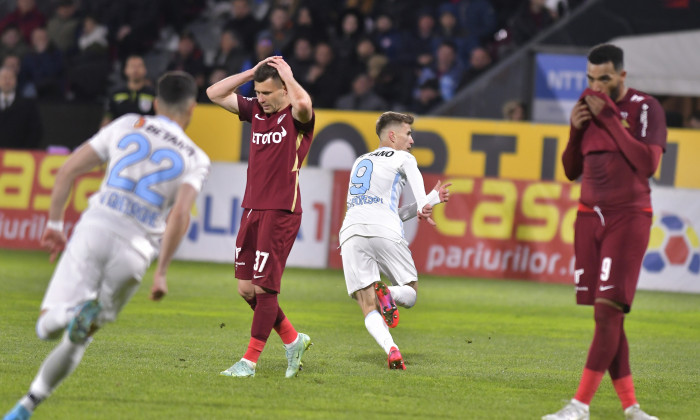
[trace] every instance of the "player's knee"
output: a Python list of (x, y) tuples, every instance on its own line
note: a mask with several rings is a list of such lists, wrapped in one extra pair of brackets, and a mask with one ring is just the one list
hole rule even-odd
[(55, 340), (61, 337), (63, 329), (54, 330), (54, 331), (49, 330), (46, 326), (47, 316), (51, 316), (46, 313), (42, 313), (39, 317), (36, 324), (35, 329), (38, 338), (45, 341), (50, 340)]
[(255, 299), (255, 291), (253, 287), (245, 287), (247, 286), (240, 283), (239, 282), (238, 288), (238, 292), (239, 294), (244, 300), (249, 301)]

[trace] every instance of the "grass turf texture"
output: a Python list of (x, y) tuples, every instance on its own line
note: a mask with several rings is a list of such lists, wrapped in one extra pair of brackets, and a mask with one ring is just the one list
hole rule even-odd
[[(347, 297), (341, 270), (286, 269), (280, 303), (297, 329), (310, 335), (315, 345), (304, 356), (305, 367), (296, 379), (284, 379), (286, 360), (280, 339), (273, 331), (254, 378), (229, 378), (218, 375), (241, 357), (248, 343), (252, 311), (237, 294), (231, 265), (175, 262), (169, 272), (169, 295), (159, 304), (146, 299), (152, 282), (152, 269), (147, 273), (144, 283), (117, 321), (97, 333), (80, 366), (35, 413), (35, 419), (180, 419), (281, 418), (340, 419), (377, 418), (534, 419), (559, 409), (574, 394), (593, 333), (592, 308), (574, 305), (572, 286), (520, 282), (421, 276), (417, 306), (409, 310), (401, 309), (401, 323), (392, 332), (407, 363), (407, 372), (388, 371), (384, 354), (365, 329), (359, 306)], [(698, 395), (700, 380), (700, 296), (640, 291), (626, 325), (637, 396), (645, 410), (664, 419), (696, 419), (700, 410)], [(42, 361), (56, 343), (39, 341), (33, 332), (38, 309), (53, 268), (44, 253), (0, 250), (0, 414), (9, 410), (26, 391)], [(619, 403), (607, 375), (590, 407), (592, 419), (623, 419)]]

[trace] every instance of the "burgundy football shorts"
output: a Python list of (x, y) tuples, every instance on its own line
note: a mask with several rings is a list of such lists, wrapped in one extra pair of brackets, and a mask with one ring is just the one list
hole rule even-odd
[(236, 278), (242, 280), (252, 280), (253, 284), (278, 293), (280, 292), (281, 279), (287, 259), (298, 233), (301, 222), (301, 214), (280, 210), (258, 210), (244, 209), (238, 234), (236, 240), (235, 273)]
[(576, 298), (578, 304), (593, 305), (596, 298), (605, 298), (621, 304), (625, 312), (629, 312), (635, 294), (642, 262), (648, 244), (652, 219), (652, 215), (649, 211), (629, 209), (603, 212), (597, 211), (579, 210), (575, 224), (575, 232), (574, 247), (576, 259), (575, 266)]

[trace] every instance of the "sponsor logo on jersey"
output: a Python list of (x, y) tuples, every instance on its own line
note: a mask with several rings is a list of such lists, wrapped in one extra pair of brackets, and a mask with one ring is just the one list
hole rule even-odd
[(614, 285), (610, 285), (606, 286), (601, 285), (600, 284), (599, 289), (601, 292), (611, 289), (615, 287)]
[(642, 96), (635, 94), (630, 98), (631, 103), (632, 102), (640, 102), (644, 100), (645, 98)]
[(142, 115), (134, 124), (134, 128), (139, 128), (143, 127), (146, 121), (144, 117)]
[(260, 120), (265, 121), (265, 119), (260, 117), (258, 113), (256, 113), (255, 116), (256, 119)]
[(277, 124), (279, 125), (286, 115), (287, 114), (284, 114), (280, 116), (277, 120)]
[(383, 199), (379, 197), (366, 195), (362, 194), (363, 195), (357, 195), (353, 196), (351, 200), (347, 201), (347, 205), (348, 209), (355, 206), (371, 204), (378, 203), (383, 203)]
[(287, 134), (287, 133), (284, 127), (281, 127), (281, 132), (256, 133), (253, 133), (252, 138), (252, 143), (258, 145), (259, 143), (263, 145), (273, 143), (277, 144), (281, 143), (284, 138)]

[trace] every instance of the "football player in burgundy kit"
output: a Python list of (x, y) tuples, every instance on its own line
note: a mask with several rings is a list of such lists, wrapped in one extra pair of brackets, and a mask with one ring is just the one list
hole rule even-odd
[[(207, 93), (211, 101), (252, 124), (246, 189), (242, 205), (244, 209), (236, 242), (235, 259), (235, 274), (238, 281), (238, 291), (254, 311), (249, 346), (243, 358), (221, 374), (226, 376), (245, 377), (254, 376), (257, 361), (273, 328), (280, 336), (285, 346), (288, 363), (286, 378), (296, 377), (300, 368), (302, 355), (312, 345), (309, 336), (296, 331), (278, 304), (277, 295), (280, 291), (281, 278), (287, 258), (298, 233), (302, 212), (299, 187), (299, 170), (311, 144), (315, 120), (310, 96), (294, 78), (290, 66), (278, 55), (261, 61), (254, 68), (231, 76), (209, 87)], [(256, 98), (239, 96), (234, 90), (250, 80), (254, 81)]]
[(625, 314), (630, 311), (638, 280), (642, 260), (648, 243), (652, 217), (649, 178), (656, 170), (666, 143), (665, 113), (657, 100), (649, 95), (625, 86), (626, 72), (623, 68), (623, 51), (610, 43), (593, 47), (588, 56), (587, 73), (589, 86), (572, 110), (570, 137), (562, 159), (567, 178), (574, 180), (581, 177), (581, 195), (575, 229), (574, 247), (576, 257), (575, 276), (577, 304), (594, 305), (595, 331), (578, 389), (573, 399), (560, 412), (542, 417), (547, 420), (588, 419), (590, 403), (605, 373), (609, 372), (627, 420), (658, 419), (641, 410), (636, 400), (629, 362), (629, 348), (623, 325)]

